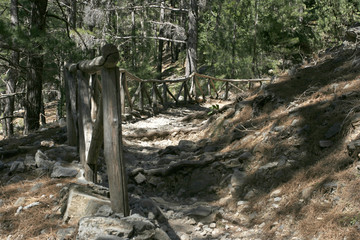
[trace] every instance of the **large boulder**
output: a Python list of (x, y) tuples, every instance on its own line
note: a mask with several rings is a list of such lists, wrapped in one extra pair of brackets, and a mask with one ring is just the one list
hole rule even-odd
[(67, 203), (66, 210), (63, 217), (63, 220), (71, 224), (76, 224), (81, 218), (91, 216), (95, 216), (99, 209), (105, 205), (111, 206), (110, 199), (102, 193), (93, 188), (82, 185), (74, 184), (69, 187), (69, 191)]

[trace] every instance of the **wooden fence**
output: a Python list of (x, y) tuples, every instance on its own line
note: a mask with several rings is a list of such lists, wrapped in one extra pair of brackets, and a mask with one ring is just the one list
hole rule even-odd
[[(85, 171), (85, 178), (90, 181), (97, 182), (97, 161), (102, 144), (104, 143), (104, 155), (107, 166), (110, 195), (113, 210), (128, 215), (129, 211), (125, 167), (122, 149), (122, 131), (121, 127), (122, 115), (125, 111), (126, 107), (131, 111), (135, 109), (143, 110), (146, 104), (152, 107), (155, 112), (159, 104), (166, 106), (171, 102), (180, 103), (180, 95), (184, 95), (182, 101), (197, 100), (199, 93), (204, 101), (209, 97), (218, 98), (222, 87), (217, 88), (215, 82), (220, 81), (225, 87), (225, 98), (227, 98), (230, 87), (239, 88), (233, 84), (243, 82), (248, 83), (270, 81), (270, 78), (260, 79), (221, 79), (201, 74), (194, 73), (187, 77), (167, 80), (160, 80), (154, 79), (144, 80), (130, 73), (124, 69), (119, 69), (116, 65), (119, 60), (119, 53), (115, 45), (107, 44), (102, 48), (100, 56), (90, 60), (81, 61), (77, 63), (67, 63), (64, 68), (65, 89), (66, 95), (67, 123), (68, 145), (78, 146), (80, 159)], [(161, 94), (159, 90), (159, 85), (163, 89)]]

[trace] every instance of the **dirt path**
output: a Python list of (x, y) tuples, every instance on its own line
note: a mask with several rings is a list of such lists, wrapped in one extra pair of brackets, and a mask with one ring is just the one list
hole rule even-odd
[[(208, 145), (209, 139), (199, 138), (199, 134), (207, 125), (210, 119), (208, 113), (212, 104), (218, 104), (220, 108), (230, 102), (214, 102), (201, 106), (171, 108), (154, 117), (130, 123), (123, 124), (123, 130), (125, 149), (125, 156), (130, 177), (130, 187), (131, 209), (137, 211), (151, 219), (154, 215), (161, 214), (166, 221), (160, 222), (162, 229), (166, 231), (172, 239), (255, 239), (261, 237), (261, 229), (256, 225), (248, 225), (253, 217), (239, 212), (246, 208), (248, 203), (244, 200), (231, 210), (227, 207), (231, 200), (231, 194), (228, 187), (234, 168), (231, 164), (231, 153), (227, 155), (216, 152), (216, 147)], [(159, 213), (149, 212), (147, 201), (159, 209)]]

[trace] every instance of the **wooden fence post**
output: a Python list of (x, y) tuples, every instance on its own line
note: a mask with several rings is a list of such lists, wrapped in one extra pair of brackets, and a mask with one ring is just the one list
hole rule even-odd
[(122, 112), (120, 113), (125, 114), (125, 73), (120, 73), (120, 87), (119, 91), (121, 102), (121, 108)]
[(80, 158), (81, 162), (84, 167), (85, 171), (85, 179), (90, 180), (93, 174), (87, 163), (88, 154), (90, 146), (92, 135), (92, 127), (91, 112), (90, 103), (91, 99), (90, 98), (89, 85), (90, 75), (79, 70), (77, 71), (78, 87), (78, 104), (79, 112), (78, 110), (79, 116), (79, 140)]
[(119, 72), (118, 68), (103, 68), (101, 72), (103, 96), (104, 124), (104, 153), (106, 161), (109, 181), (110, 198), (112, 206), (112, 210), (115, 212), (122, 212), (125, 216), (129, 216), (129, 209), (125, 165), (123, 157), (122, 131), (121, 124), (122, 120), (121, 116), (122, 108), (121, 110), (122, 104), (119, 93), (120, 89)]
[(139, 108), (142, 112), (144, 109), (144, 93), (143, 84), (141, 81), (139, 84)]
[(229, 82), (226, 82), (225, 85), (225, 93), (224, 100), (227, 100), (228, 99), (229, 89)]
[(77, 113), (76, 104), (76, 81), (71, 73), (66, 66), (64, 69), (65, 88), (66, 100), (66, 109), (67, 115), (66, 113), (67, 127), (67, 133), (68, 145), (71, 146), (78, 146), (78, 135), (77, 122), (76, 111)]

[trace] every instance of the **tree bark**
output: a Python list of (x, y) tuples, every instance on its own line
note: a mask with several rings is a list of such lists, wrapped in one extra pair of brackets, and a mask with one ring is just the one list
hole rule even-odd
[[(18, 71), (14, 67), (10, 67), (8, 74), (8, 77), (6, 83), (6, 94), (10, 94), (15, 93), (18, 76)], [(18, 0), (11, 0), (10, 6), (11, 24), (11, 28), (15, 31), (19, 24), (18, 21)], [(4, 115), (7, 116), (11, 116), (13, 115), (14, 107), (14, 102), (15, 96), (11, 96), (5, 99), (5, 104)], [(8, 136), (12, 136), (14, 132), (13, 127), (13, 118), (6, 118), (5, 121), (6, 127), (3, 129), (6, 129), (5, 135)], [(11, 56), (11, 62), (15, 65), (19, 65), (19, 52), (15, 51), (12, 51)]]
[[(198, 31), (197, 26), (198, 28), (198, 7), (197, 0), (190, 0), (190, 4), (188, 14), (188, 22), (189, 20), (188, 27), (188, 34), (187, 47), (186, 56), (185, 73), (186, 77), (188, 77), (194, 72), (196, 72), (197, 66), (197, 49)], [(190, 92), (195, 90), (195, 84), (193, 80), (191, 84), (191, 88)]]
[[(44, 62), (43, 57), (41, 53), (43, 49), (42, 43), (38, 42), (29, 52), (28, 63), (29, 68), (28, 73), (28, 78), (26, 84), (27, 89), (25, 105), (25, 119), (24, 117), (25, 128), (24, 133), (26, 134), (30, 132), (39, 128), (39, 119), (41, 111), (42, 91), (43, 70)], [(37, 38), (45, 33), (46, 23), (46, 12), (48, 1), (46, 0), (31, 0), (31, 17), (30, 38)]]

